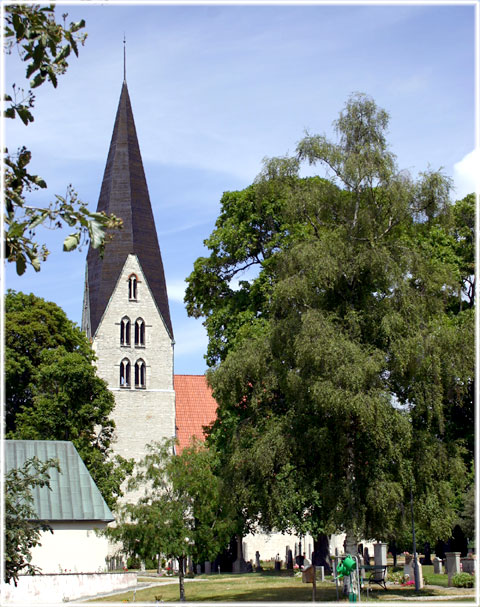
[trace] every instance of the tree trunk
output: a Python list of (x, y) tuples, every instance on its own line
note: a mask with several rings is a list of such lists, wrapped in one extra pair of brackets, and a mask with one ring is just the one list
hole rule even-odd
[(328, 535), (324, 534), (319, 534), (315, 540), (314, 538), (314, 551), (312, 557), (312, 563), (316, 566), (323, 566), (326, 575), (330, 575), (332, 572), (332, 568), (330, 560), (329, 549), (329, 539)]
[(179, 564), (179, 583), (180, 601), (183, 602), (186, 600), (185, 597), (184, 577), (185, 565), (185, 558), (186, 557), (182, 556), (178, 558)]

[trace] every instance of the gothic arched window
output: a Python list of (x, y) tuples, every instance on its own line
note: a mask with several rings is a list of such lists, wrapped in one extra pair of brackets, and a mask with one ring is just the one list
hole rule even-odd
[(121, 319), (120, 328), (120, 344), (123, 346), (130, 346), (130, 341), (131, 325), (130, 320), (127, 316)]
[(129, 300), (137, 301), (137, 286), (138, 280), (136, 275), (132, 274), (128, 279), (128, 290)]
[(120, 366), (120, 387), (125, 388), (130, 388), (130, 361), (126, 358), (121, 361)]
[(135, 388), (146, 388), (146, 367), (145, 363), (141, 358), (135, 364)]
[(135, 323), (135, 346), (145, 346), (145, 323), (142, 318), (138, 318)]

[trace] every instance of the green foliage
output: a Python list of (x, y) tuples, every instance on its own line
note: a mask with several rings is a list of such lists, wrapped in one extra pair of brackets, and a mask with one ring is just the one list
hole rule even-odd
[(122, 551), (128, 556), (154, 560), (158, 554), (168, 558), (177, 558), (180, 563), (180, 599), (184, 599), (182, 564), (189, 555), (195, 563), (214, 559), (228, 543), (231, 533), (228, 505), (220, 499), (220, 480), (214, 473), (216, 458), (214, 452), (197, 442), (184, 449), (180, 455), (174, 455), (174, 440), (148, 445), (148, 453), (143, 460), (136, 465), (135, 472), (128, 484), (129, 490), (139, 490), (141, 494), (134, 503), (129, 503), (119, 507), (116, 519), (117, 525), (106, 530), (106, 536), (122, 543)]
[(452, 578), (452, 583), (454, 587), (461, 588), (473, 588), (475, 585), (475, 577), (468, 573), (455, 573)]
[(4, 557), (5, 561), (4, 579), (7, 584), (13, 581), (16, 587), (19, 574), (25, 572), (31, 575), (41, 572), (39, 568), (31, 564), (31, 550), (40, 543), (41, 531), (52, 531), (48, 525), (35, 521), (36, 513), (33, 507), (33, 499), (32, 490), (36, 487), (50, 487), (49, 468), (59, 469), (58, 460), (52, 458), (42, 463), (38, 458), (34, 457), (25, 462), (21, 468), (14, 468), (5, 473), (4, 482), (4, 510), (5, 514), (4, 525), (5, 534), (4, 539)]
[[(17, 274), (22, 275), (29, 264), (36, 271), (40, 270), (41, 262), (46, 260), (49, 253), (46, 246), (36, 242), (36, 230), (40, 225), (54, 230), (65, 225), (76, 230), (64, 239), (63, 251), (70, 251), (88, 242), (103, 254), (107, 229), (119, 229), (123, 223), (114, 216), (89, 211), (86, 205), (80, 201), (74, 189), (69, 185), (64, 196), (56, 195), (54, 201), (43, 207), (27, 205), (26, 193), (47, 188), (45, 181), (39, 176), (29, 173), (28, 166), (31, 160), (31, 152), (22, 146), (14, 155), (5, 150), (5, 258), (16, 265)], [(12, 84), (12, 95), (5, 94), (6, 105), (5, 117), (13, 119), (18, 116), (26, 126), (35, 120), (32, 111), (35, 99), (32, 90), (49, 81), (56, 89), (59, 75), (64, 74), (68, 66), (67, 60), (72, 50), (78, 57), (78, 44), (84, 44), (87, 35), (79, 31), (85, 27), (84, 20), (66, 25), (67, 14), (63, 15), (64, 26), (55, 21), (55, 5), (48, 6), (11, 4), (5, 7), (6, 21), (4, 33), (8, 55), (15, 47), (20, 58), (26, 65), (26, 77), (31, 78), (30, 85), (31, 89), (26, 92)]]
[[(208, 442), (219, 450), (225, 483), (236, 502), (238, 519), (270, 528), (329, 533), (343, 529), (366, 538), (395, 536), (409, 528), (408, 507), (411, 486), (415, 497), (415, 519), (429, 540), (449, 537), (465, 482), (465, 471), (473, 457), (474, 298), (473, 257), (474, 206), (472, 196), (452, 205), (449, 200), (451, 181), (439, 171), (426, 171), (416, 180), (398, 169), (385, 137), (389, 115), (366, 96), (352, 95), (335, 125), (339, 136), (336, 144), (319, 135), (308, 135), (298, 144), (297, 157), (267, 160), (261, 174), (246, 191), (223, 194), (220, 216), (211, 237), (205, 241), (212, 254), (196, 261), (186, 294), (187, 311), (193, 316), (204, 316), (209, 338), (209, 379), (219, 406), (218, 417), (209, 432)], [(323, 165), (333, 175), (331, 180), (298, 177), (300, 161)], [(237, 285), (233, 282), (238, 272), (254, 264), (258, 275)], [(260, 231), (263, 219), (268, 230)]]
[(5, 300), (5, 357), (6, 429), (8, 438), (30, 440), (69, 440), (74, 444), (109, 506), (113, 507), (118, 496), (122, 494), (120, 487), (133, 464), (119, 457), (113, 458), (110, 450), (115, 423), (109, 418), (114, 406), (114, 399), (105, 382), (97, 376), (94, 364), (94, 354), (85, 336), (57, 305), (37, 297), (8, 290)]

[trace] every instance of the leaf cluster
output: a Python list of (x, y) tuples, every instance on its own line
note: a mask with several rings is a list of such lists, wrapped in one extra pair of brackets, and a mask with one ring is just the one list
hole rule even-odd
[(117, 525), (105, 531), (108, 536), (122, 543), (122, 551), (129, 556), (139, 556), (143, 559), (155, 559), (157, 554), (180, 559), (190, 555), (195, 563), (213, 559), (228, 543), (231, 533), (230, 519), (228, 515), (228, 504), (220, 500), (220, 480), (214, 473), (216, 465), (216, 457), (213, 451), (206, 449), (203, 444), (193, 443), (178, 455), (174, 454), (175, 441), (167, 440), (162, 443), (154, 443), (148, 446), (148, 452), (142, 461), (136, 464), (135, 471), (128, 484), (129, 490), (139, 490), (140, 494), (135, 503), (124, 504), (118, 508)]
[[(31, 152), (23, 147), (11, 156), (6, 148), (4, 157), (5, 171), (5, 257), (8, 262), (15, 263), (17, 274), (22, 275), (29, 265), (38, 272), (49, 253), (45, 245), (36, 242), (36, 231), (39, 226), (56, 229), (66, 226), (76, 229), (64, 239), (63, 250), (70, 251), (89, 243), (103, 255), (107, 231), (121, 228), (123, 222), (114, 216), (89, 211), (85, 203), (79, 200), (77, 194), (70, 184), (67, 188), (65, 196), (55, 195), (55, 200), (39, 207), (26, 204), (26, 194), (36, 190), (48, 188), (45, 180), (37, 175), (30, 173), (28, 166), (31, 160)], [(11, 53), (16, 47), (20, 58), (26, 65), (26, 78), (32, 78), (27, 92), (13, 84), (12, 95), (5, 95), (6, 106), (5, 117), (13, 119), (18, 116), (26, 126), (35, 120), (32, 111), (35, 99), (32, 90), (49, 80), (56, 89), (59, 75), (64, 74), (68, 66), (67, 60), (72, 50), (78, 57), (78, 44), (84, 44), (87, 34), (80, 32), (85, 26), (84, 20), (66, 25), (67, 14), (63, 15), (64, 25), (55, 21), (55, 4), (44, 7), (37, 5), (13, 4), (5, 7), (6, 18), (5, 35), (7, 53)]]
[(90, 344), (78, 327), (68, 319), (63, 311), (55, 304), (34, 296), (8, 290), (5, 299), (5, 353), (6, 433), (9, 438), (29, 440), (69, 440), (74, 444), (109, 506), (113, 507), (118, 496), (122, 495), (121, 484), (133, 465), (126, 460), (111, 458), (111, 446), (115, 425), (110, 416), (114, 406), (114, 399), (105, 382), (97, 376), (94, 364), (95, 357)]

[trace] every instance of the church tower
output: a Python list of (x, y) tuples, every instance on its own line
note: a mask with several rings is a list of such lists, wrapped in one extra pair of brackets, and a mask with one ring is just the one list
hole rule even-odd
[(163, 265), (126, 82), (124, 79), (100, 193), (97, 211), (115, 215), (123, 220), (123, 229), (115, 232), (112, 240), (106, 244), (103, 260), (91, 246), (87, 256), (82, 328), (91, 340), (96, 353), (98, 373), (107, 383), (115, 398), (113, 417), (116, 425), (115, 451), (123, 457), (139, 459), (143, 457), (147, 443), (175, 436), (175, 395), (173, 381), (173, 356), (174, 342)]

